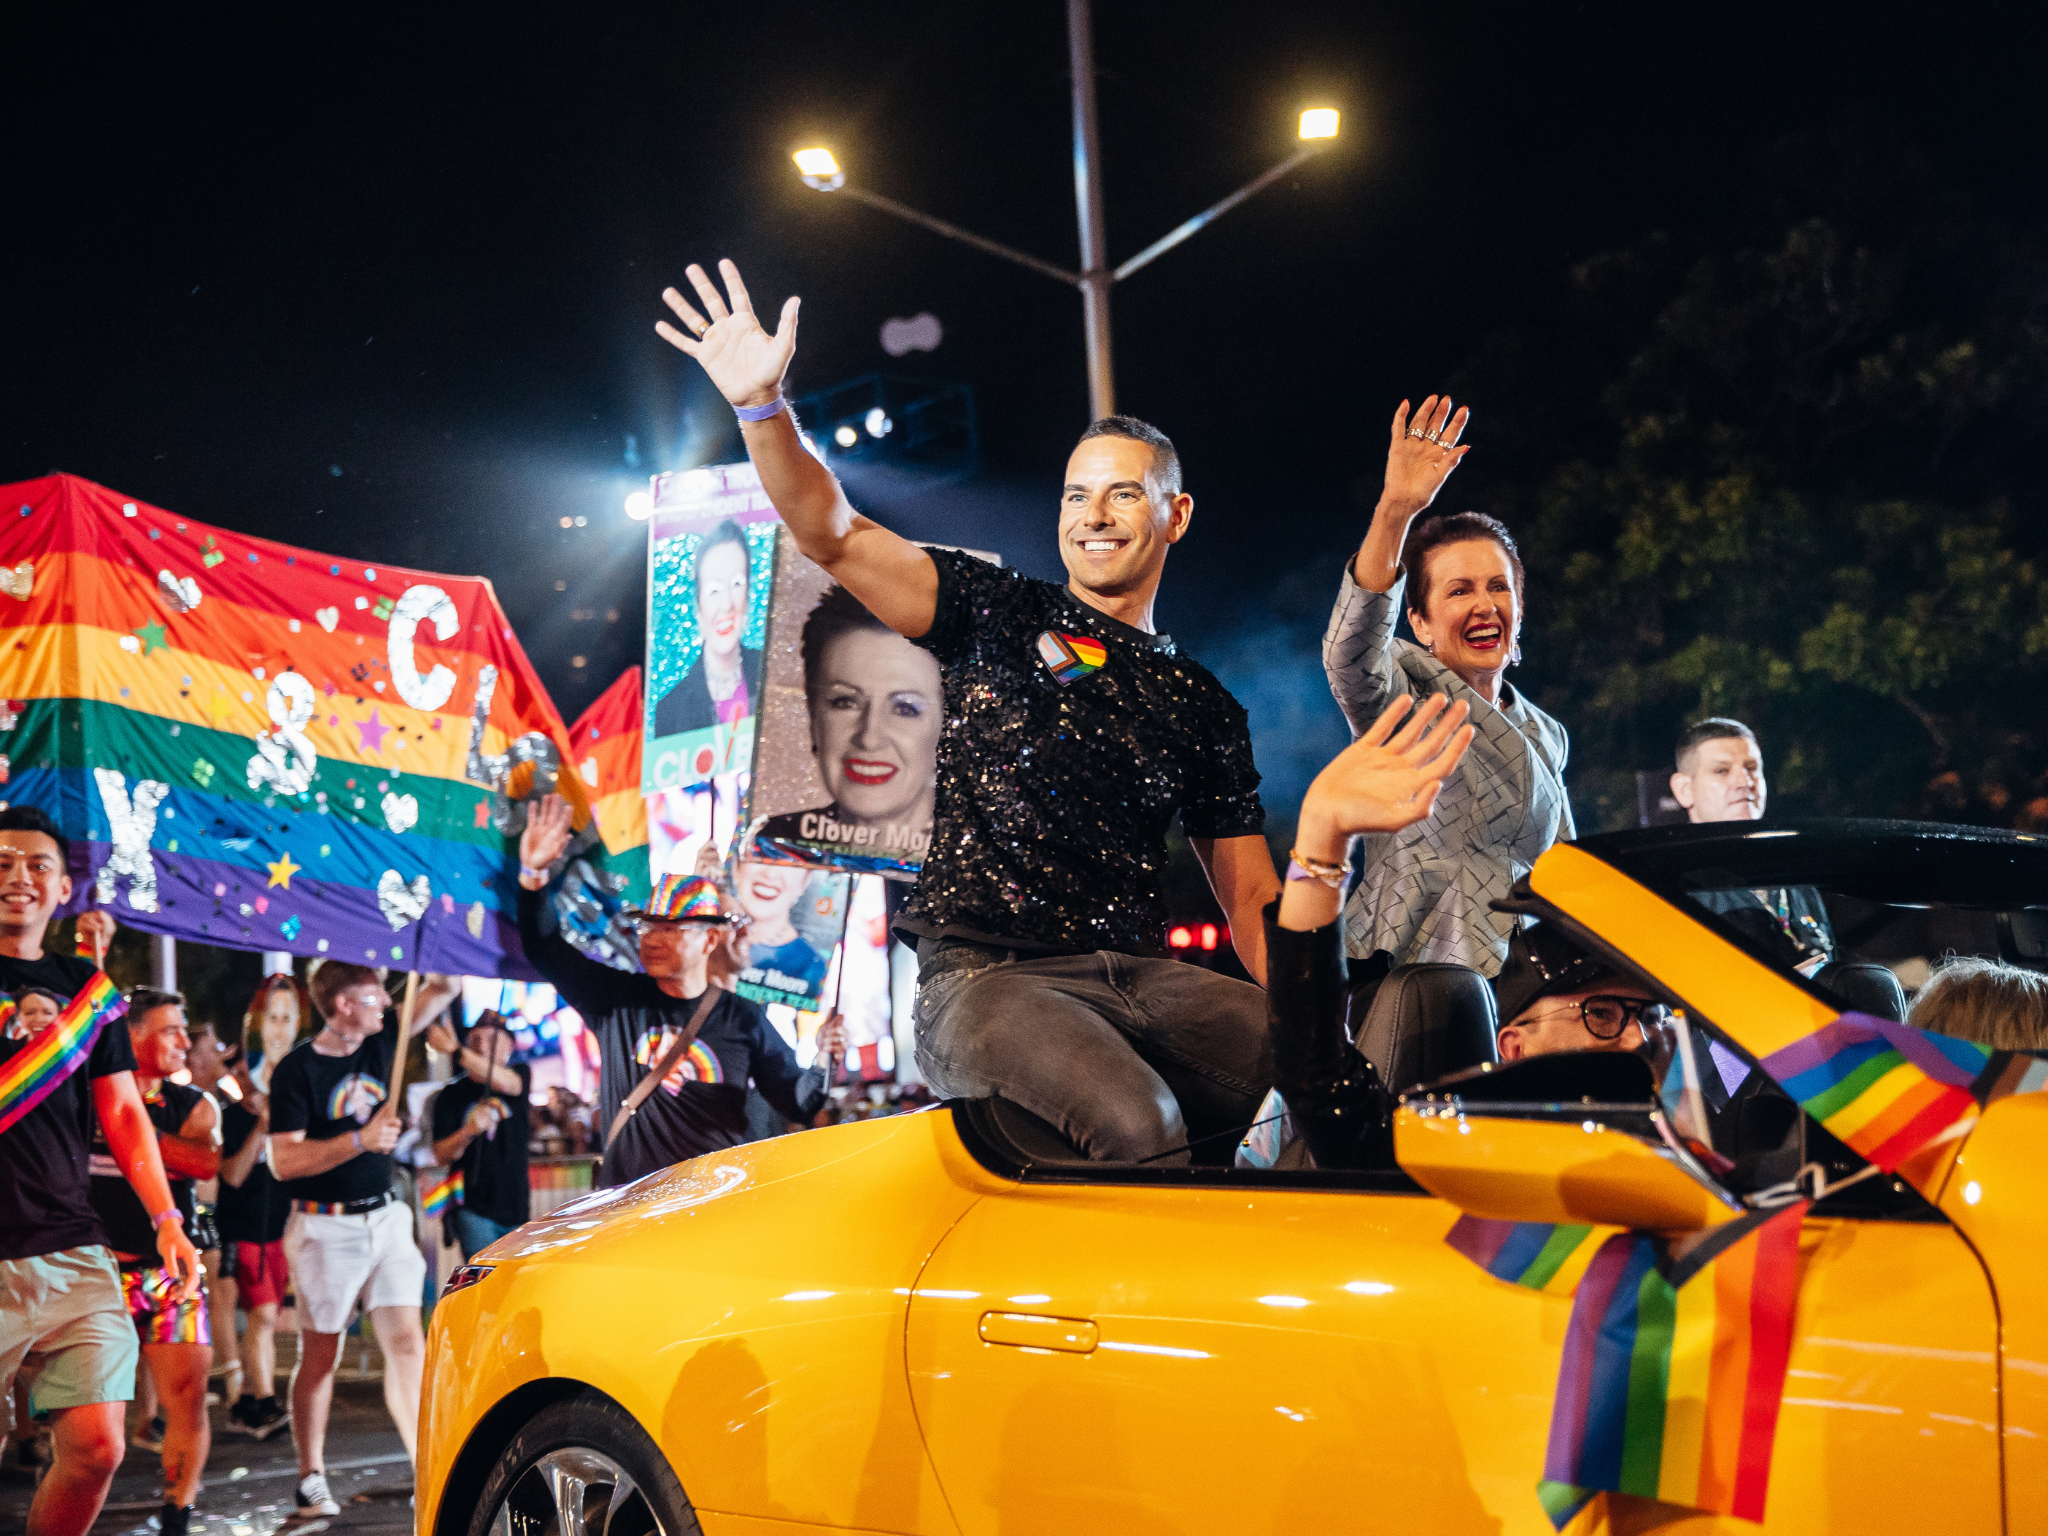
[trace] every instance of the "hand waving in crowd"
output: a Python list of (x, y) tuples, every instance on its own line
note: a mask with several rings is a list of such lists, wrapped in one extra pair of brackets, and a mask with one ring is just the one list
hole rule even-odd
[(728, 401), (736, 407), (763, 407), (776, 398), (794, 353), (800, 300), (792, 295), (783, 305), (776, 331), (769, 335), (757, 317), (735, 263), (724, 259), (718, 264), (730, 299), (730, 309), (700, 265), (690, 264), (685, 273), (704, 307), (702, 314), (673, 287), (664, 290), (662, 297), (689, 334), (663, 320), (656, 323), (657, 334), (697, 361)]
[(1408, 402), (1404, 400), (1394, 415), (1382, 503), (1391, 503), (1411, 516), (1430, 506), (1470, 447), (1457, 445), (1471, 415), (1469, 406), (1454, 410), (1450, 396), (1428, 396), (1410, 420)]

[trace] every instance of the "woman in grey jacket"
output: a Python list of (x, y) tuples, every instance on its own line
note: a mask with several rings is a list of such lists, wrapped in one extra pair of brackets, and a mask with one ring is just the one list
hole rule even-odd
[[(1410, 419), (1407, 401), (1394, 415), (1385, 487), (1364, 541), (1347, 568), (1324, 641), (1325, 673), (1355, 735), (1363, 732), (1395, 696), (1440, 693), (1469, 705), (1477, 737), (1445, 787), (1435, 815), (1398, 832), (1366, 837), (1365, 871), (1343, 914), (1347, 955), (1368, 963), (1367, 980), (1395, 964), (1454, 962), (1493, 976), (1500, 970), (1515, 918), (1489, 909), (1550, 845), (1576, 836), (1563, 779), (1569, 744), (1565, 729), (1505, 681), (1506, 668), (1519, 659), (1524, 574), (1513, 540), (1501, 523), (1476, 512), (1431, 517), (1416, 523), (1470, 447), (1457, 446), (1470, 412), (1432, 395)], [(1404, 602), (1418, 644), (1395, 638), (1394, 629)]]

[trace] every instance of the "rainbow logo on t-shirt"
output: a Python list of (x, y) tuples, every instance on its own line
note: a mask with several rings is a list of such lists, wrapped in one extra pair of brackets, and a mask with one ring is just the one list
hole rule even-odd
[[(719, 1057), (701, 1040), (695, 1040), (671, 1070), (661, 1086), (671, 1095), (678, 1094), (684, 1083), (693, 1081), (708, 1084), (724, 1083), (725, 1077)], [(673, 1038), (672, 1032), (666, 1028), (643, 1034), (636, 1048), (635, 1057), (639, 1064), (650, 1069), (659, 1063)]]
[(1047, 630), (1038, 636), (1036, 642), (1037, 653), (1058, 682), (1064, 685), (1101, 669), (1106, 661), (1106, 646), (1088, 637)]
[(386, 1085), (375, 1076), (363, 1073), (350, 1073), (336, 1083), (329, 1096), (327, 1118), (331, 1121), (355, 1120), (366, 1123), (386, 1097)]

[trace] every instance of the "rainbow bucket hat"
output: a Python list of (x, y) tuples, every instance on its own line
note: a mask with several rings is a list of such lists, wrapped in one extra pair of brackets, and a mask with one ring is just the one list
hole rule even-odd
[(668, 874), (657, 883), (644, 905), (627, 909), (632, 916), (665, 921), (722, 924), (733, 923), (736, 915), (717, 882), (706, 876), (694, 874)]

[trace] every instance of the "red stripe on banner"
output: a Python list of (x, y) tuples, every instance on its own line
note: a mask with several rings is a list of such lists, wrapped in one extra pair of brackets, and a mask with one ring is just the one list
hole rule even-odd
[(1850, 1144), (1871, 1162), (1888, 1172), (1897, 1167), (1899, 1163), (1931, 1142), (1976, 1106), (1976, 1100), (1965, 1090), (1941, 1086), (1940, 1095), (1904, 1125), (1875, 1146), (1866, 1148), (1856, 1136), (1849, 1138)]
[(1796, 1302), (1798, 1246), (1807, 1204), (1802, 1201), (1766, 1223), (1745, 1247), (1754, 1249), (1748, 1316), (1749, 1358), (1744, 1394), (1740, 1446), (1730, 1514), (1758, 1523), (1764, 1519), (1776, 1423), (1779, 1415), (1789, 1359)]

